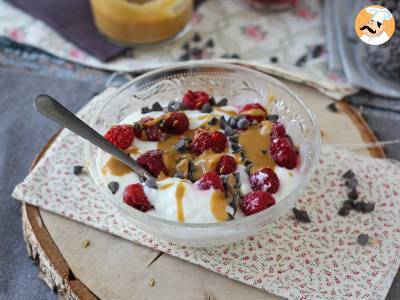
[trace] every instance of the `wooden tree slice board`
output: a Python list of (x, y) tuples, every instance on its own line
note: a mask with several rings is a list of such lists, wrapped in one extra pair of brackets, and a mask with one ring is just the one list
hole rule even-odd
[[(266, 292), (230, 279), (179, 259), (139, 245), (59, 216), (30, 205), (22, 205), (23, 230), (29, 253), (39, 265), (39, 276), (62, 297), (74, 299), (91, 299), (97, 297), (103, 299), (227, 299), (231, 300), (242, 299), (276, 299), (279, 298)], [(306, 85), (284, 81), (287, 85), (303, 98), (318, 118), (323, 136), (323, 143), (332, 144), (355, 144), (376, 142), (376, 138), (360, 115), (353, 108), (343, 101), (337, 103), (338, 113), (332, 112), (325, 108), (333, 100)], [(359, 151), (367, 155), (384, 158), (383, 148), (376, 147), (371, 149)], [(51, 139), (34, 162), (38, 161), (52, 142)], [(84, 249), (83, 244), (84, 240), (90, 240), (90, 245)], [(148, 283), (154, 279), (153, 287)]]

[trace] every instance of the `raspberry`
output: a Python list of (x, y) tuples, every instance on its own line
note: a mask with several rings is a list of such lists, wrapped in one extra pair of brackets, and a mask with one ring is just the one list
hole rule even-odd
[(216, 153), (220, 153), (224, 151), (226, 146), (227, 140), (226, 136), (222, 133), (218, 131), (214, 132), (213, 132), (210, 137), (211, 139), (211, 147), (212, 151)]
[(212, 144), (210, 133), (206, 131), (201, 131), (197, 130), (195, 133), (192, 143), (190, 145), (190, 150), (196, 154), (199, 155), (211, 147), (211, 142)]
[(205, 173), (196, 183), (197, 187), (201, 190), (209, 190), (212, 186), (214, 189), (218, 189), (223, 190), (223, 186), (222, 181), (216, 172), (207, 172), (209, 173)]
[(240, 111), (240, 115), (245, 115), (248, 120), (251, 121), (255, 121), (260, 122), (264, 119), (267, 114), (266, 110), (261, 104), (257, 103), (249, 103), (251, 104), (246, 104)]
[(123, 198), (124, 203), (139, 210), (143, 212), (147, 212), (149, 210), (154, 209), (154, 206), (149, 202), (147, 197), (144, 192), (142, 185), (138, 183), (129, 185), (124, 189)]
[(164, 132), (177, 135), (184, 133), (189, 127), (189, 120), (185, 113), (181, 112), (174, 112), (170, 113), (167, 113), (160, 129)]
[(222, 175), (228, 174), (234, 172), (236, 169), (237, 165), (235, 160), (232, 156), (225, 154), (219, 160), (217, 164), (216, 170), (217, 174)]
[(247, 194), (246, 195), (240, 205), (240, 207), (243, 212), (246, 216), (252, 215), (263, 210), (268, 208), (275, 204), (275, 200), (274, 197), (266, 192), (262, 191), (254, 191)]
[(158, 177), (162, 171), (165, 175), (168, 175), (168, 172), (163, 160), (163, 152), (160, 150), (149, 150), (138, 157), (137, 160), (138, 164), (142, 166), (148, 170), (153, 176)]
[(209, 103), (209, 95), (206, 93), (202, 91), (194, 91), (189, 90), (183, 97), (182, 103), (189, 109), (201, 109), (201, 108), (204, 104)]
[(280, 184), (278, 177), (274, 171), (272, 169), (268, 168), (264, 168), (259, 171), (255, 172), (251, 174), (249, 179), (251, 186), (254, 191), (262, 191), (267, 192), (271, 194), (275, 193), (278, 191)]
[(270, 134), (271, 140), (273, 140), (281, 137), (285, 137), (286, 135), (286, 131), (284, 126), (282, 123), (274, 122), (272, 126), (271, 132)]
[(150, 117), (143, 117), (139, 122), (135, 123), (134, 128), (135, 136), (141, 140), (148, 141), (159, 141), (163, 139), (164, 138), (164, 134), (162, 132), (153, 121), (154, 119)]
[(107, 132), (104, 137), (113, 144), (117, 147), (123, 150), (124, 150), (130, 147), (134, 139), (134, 131), (133, 126), (129, 125), (117, 125), (112, 127), (107, 131)]
[(287, 137), (281, 137), (272, 141), (271, 145), (270, 150), (271, 155), (277, 165), (284, 167), (288, 169), (292, 169), (296, 167), (297, 163), (297, 152), (292, 143)]

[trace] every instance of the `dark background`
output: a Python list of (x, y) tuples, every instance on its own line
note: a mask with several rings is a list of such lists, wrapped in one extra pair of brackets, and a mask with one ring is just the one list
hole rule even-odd
[[(101, 92), (111, 73), (84, 67), (70, 63), (29, 47), (23, 47), (0, 37), (0, 192), (2, 196), (0, 207), (0, 299), (56, 299), (57, 297), (37, 275), (37, 267), (28, 257), (23, 239), (20, 209), (21, 204), (10, 196), (15, 185), (25, 177), (35, 156), (47, 141), (58, 129), (55, 124), (34, 112), (32, 103), (35, 96), (41, 93), (47, 93), (58, 99), (69, 108), (76, 112), (95, 94)], [(380, 140), (400, 139), (400, 101), (376, 97), (365, 92), (361, 92), (357, 95), (350, 97), (349, 101), (359, 107), (363, 106), (363, 115)], [(400, 277), (398, 273), (387, 299), (400, 299)], [(400, 148), (398, 144), (386, 147), (388, 157), (400, 159)], [(123, 82), (123, 78), (118, 78), (113, 82), (117, 84)]]

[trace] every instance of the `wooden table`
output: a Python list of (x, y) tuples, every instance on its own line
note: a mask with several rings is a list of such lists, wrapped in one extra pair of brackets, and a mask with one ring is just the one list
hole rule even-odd
[[(89, 299), (98, 297), (104, 299), (212, 299), (273, 299), (277, 297), (257, 289), (227, 278), (187, 262), (78, 223), (30, 205), (22, 205), (23, 230), (29, 253), (38, 264), (40, 277), (60, 295), (75, 299)], [(325, 107), (333, 101), (328, 97), (307, 86), (285, 81), (288, 86), (301, 96), (318, 117), (323, 137), (323, 144), (354, 144), (375, 142), (376, 138), (358, 113), (343, 100), (337, 104), (339, 111), (335, 113)], [(383, 158), (384, 154), (382, 148), (377, 147), (367, 150), (360, 150), (362, 154)], [(38, 156), (33, 165), (38, 161), (52, 142), (51, 139)], [(83, 244), (84, 240), (90, 240), (90, 245), (84, 249)], [(154, 279), (153, 287), (149, 284)]]

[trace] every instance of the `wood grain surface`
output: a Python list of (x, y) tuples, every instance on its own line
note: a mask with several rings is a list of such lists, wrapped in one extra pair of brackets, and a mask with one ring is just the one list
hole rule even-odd
[[(57, 291), (61, 297), (75, 299), (207, 299), (276, 299), (276, 296), (227, 278), (176, 258), (142, 246), (64, 218), (30, 205), (24, 205), (22, 209), (23, 227), (29, 253), (39, 265), (39, 273), (49, 286)], [(323, 143), (347, 145), (376, 142), (376, 138), (359, 113), (344, 101), (337, 102), (338, 112), (331, 111), (325, 108), (333, 100), (309, 87), (295, 83), (284, 81), (288, 86), (300, 96), (316, 115), (320, 123)], [(375, 157), (384, 158), (383, 148), (376, 147), (366, 150), (360, 150), (361, 153)], [(54, 137), (43, 149), (36, 159), (33, 165), (41, 158), (54, 139)], [(83, 247), (83, 240), (90, 240), (90, 244), (87, 248)], [(149, 284), (154, 280), (154, 285)]]

